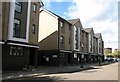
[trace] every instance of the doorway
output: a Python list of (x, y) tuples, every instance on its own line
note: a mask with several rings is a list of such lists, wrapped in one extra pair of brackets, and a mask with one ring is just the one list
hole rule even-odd
[(35, 56), (36, 52), (35, 54), (36, 50), (34, 48), (30, 48), (29, 51), (29, 65), (34, 66), (35, 66)]

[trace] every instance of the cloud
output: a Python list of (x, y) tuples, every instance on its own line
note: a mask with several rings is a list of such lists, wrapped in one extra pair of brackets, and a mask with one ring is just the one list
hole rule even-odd
[(76, 18), (80, 18), (83, 26), (83, 28), (92, 27), (93, 27), (95, 33), (100, 32), (102, 33), (103, 39), (105, 43), (105, 47), (111, 47), (115, 49), (116, 48), (118, 48), (118, 0), (113, 0), (115, 1), (111, 0), (73, 0), (73, 1), (72, 5), (68, 8), (68, 11), (64, 12), (65, 15), (70, 17), (72, 19)]

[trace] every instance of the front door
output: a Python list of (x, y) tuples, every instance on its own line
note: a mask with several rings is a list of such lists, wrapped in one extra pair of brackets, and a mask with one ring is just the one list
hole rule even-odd
[(35, 56), (36, 50), (34, 48), (30, 48), (29, 53), (29, 65), (34, 66), (35, 66)]

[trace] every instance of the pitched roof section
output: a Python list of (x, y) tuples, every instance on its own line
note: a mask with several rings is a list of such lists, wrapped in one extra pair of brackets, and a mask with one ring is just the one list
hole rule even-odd
[(81, 20), (78, 18), (79, 19), (76, 19), (66, 20), (73, 25), (77, 22)]
[(43, 7), (40, 11), (40, 12), (44, 11), (53, 16), (56, 18), (60, 18), (60, 19), (64, 20), (69, 23), (68, 21), (56, 14), (44, 8)]
[(88, 32), (88, 33), (94, 28), (84, 28), (84, 31)]
[(102, 37), (101, 33), (95, 33), (95, 37), (99, 38), (99, 39), (103, 40)]
[(101, 33), (95, 33), (95, 37), (99, 38), (101, 35)]

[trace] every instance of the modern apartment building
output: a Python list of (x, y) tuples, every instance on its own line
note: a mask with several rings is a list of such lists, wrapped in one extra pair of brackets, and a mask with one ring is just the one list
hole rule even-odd
[(42, 9), (40, 12), (40, 20), (39, 25), (40, 23), (39, 27), (40, 31), (39, 29), (39, 55), (38, 60), (40, 66), (40, 64), (45, 65), (55, 65), (59, 66), (62, 65), (66, 65), (70, 63), (71, 63), (70, 56), (71, 58), (70, 54), (72, 54), (71, 48), (72, 50), (71, 41), (72, 43), (71, 34), (71, 24), (67, 21), (59, 16), (51, 12), (46, 9)]
[(37, 66), (37, 55), (39, 46), (38, 45), (38, 38), (39, 20), (39, 13), (40, 3), (38, 2), (30, 2), (30, 0), (27, 1), (29, 2), (19, 2), (16, 0), (14, 1), (16, 2), (2, 2), (2, 43), (2, 64), (3, 70), (11, 70), (20, 69), (26, 66)]

